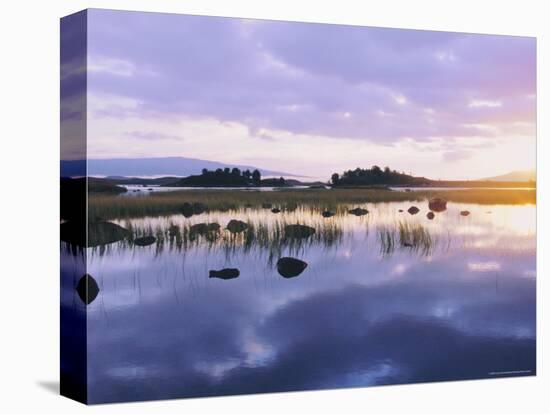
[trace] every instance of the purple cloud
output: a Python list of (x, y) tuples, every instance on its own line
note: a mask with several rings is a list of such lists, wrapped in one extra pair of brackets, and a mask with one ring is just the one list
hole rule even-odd
[[(517, 129), (517, 125), (533, 123), (535, 118), (535, 38), (500, 36), (267, 21), (259, 21), (182, 15), (91, 10), (89, 14), (89, 55), (104, 64), (89, 72), (89, 91), (96, 93), (109, 93), (138, 100), (141, 104), (132, 110), (141, 113), (165, 115), (170, 114), (212, 118), (243, 123), (252, 131), (262, 128), (335, 137), (366, 139), (383, 144), (390, 144), (404, 137), (422, 140), (438, 137), (493, 136)], [(109, 62), (116, 62), (109, 71)], [(493, 128), (482, 128), (490, 123)]]

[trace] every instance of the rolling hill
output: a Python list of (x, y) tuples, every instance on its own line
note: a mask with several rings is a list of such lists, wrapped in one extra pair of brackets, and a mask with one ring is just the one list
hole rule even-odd
[(509, 182), (521, 182), (536, 181), (536, 175), (535, 171), (531, 170), (526, 170), (524, 171), (515, 171), (505, 174), (497, 176), (480, 179), (486, 181)]
[[(102, 159), (89, 159), (87, 163), (88, 174), (91, 176), (148, 177), (155, 176), (177, 176), (182, 177), (199, 174), (203, 168), (214, 170), (218, 168), (238, 168), (242, 170), (252, 170), (257, 169), (261, 172), (262, 176), (281, 176), (288, 177), (296, 175), (285, 172), (268, 170), (256, 166), (228, 164), (215, 161), (181, 157), (160, 157), (156, 158), (124, 158)], [(68, 177), (79, 175), (85, 170), (86, 160), (61, 160), (61, 176)]]

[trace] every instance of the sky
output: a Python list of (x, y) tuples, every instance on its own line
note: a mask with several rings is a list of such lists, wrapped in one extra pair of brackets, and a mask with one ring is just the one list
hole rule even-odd
[(534, 38), (425, 31), (165, 14), (93, 10), (88, 13), (87, 111), (88, 153), (89, 158), (185, 156), (235, 164), (245, 164), (312, 177), (328, 179), (333, 172), (378, 165), (436, 179), (470, 179), (535, 168), (536, 108), (536, 43)]

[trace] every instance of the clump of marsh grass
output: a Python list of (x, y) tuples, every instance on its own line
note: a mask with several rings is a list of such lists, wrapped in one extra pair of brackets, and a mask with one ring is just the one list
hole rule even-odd
[(435, 243), (435, 239), (431, 236), (429, 232), (422, 224), (402, 221), (391, 227), (383, 226), (378, 229), (378, 240), (380, 244), (380, 251), (383, 256), (388, 256), (394, 253), (397, 248), (406, 249), (412, 252), (427, 256), (432, 253)]

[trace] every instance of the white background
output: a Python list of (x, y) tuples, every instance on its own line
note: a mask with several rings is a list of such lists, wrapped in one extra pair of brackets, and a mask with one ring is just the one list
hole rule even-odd
[(84, 410), (84, 406), (57, 395), (59, 352), (58, 224), (59, 82), (59, 17), (87, 7), (93, 7), (352, 24), (378, 26), (538, 36), (538, 209), (539, 213), (538, 278), (538, 377), (417, 385), (391, 386), (349, 390), (280, 394), (108, 405), (90, 408), (96, 412), (197, 412), (206, 413), (255, 412), (363, 412), (482, 413), (548, 412), (550, 405), (550, 387), (545, 324), (549, 323), (547, 302), (550, 298), (544, 275), (548, 274), (548, 219), (543, 212), (548, 210), (548, 152), (549, 86), (550, 25), (543, 1), (435, 0), (329, 1), (304, 1), (186, 0), (36, 1), (2, 1), (0, 20), (0, 282), (0, 411), (7, 413), (36, 410), (60, 413)]

